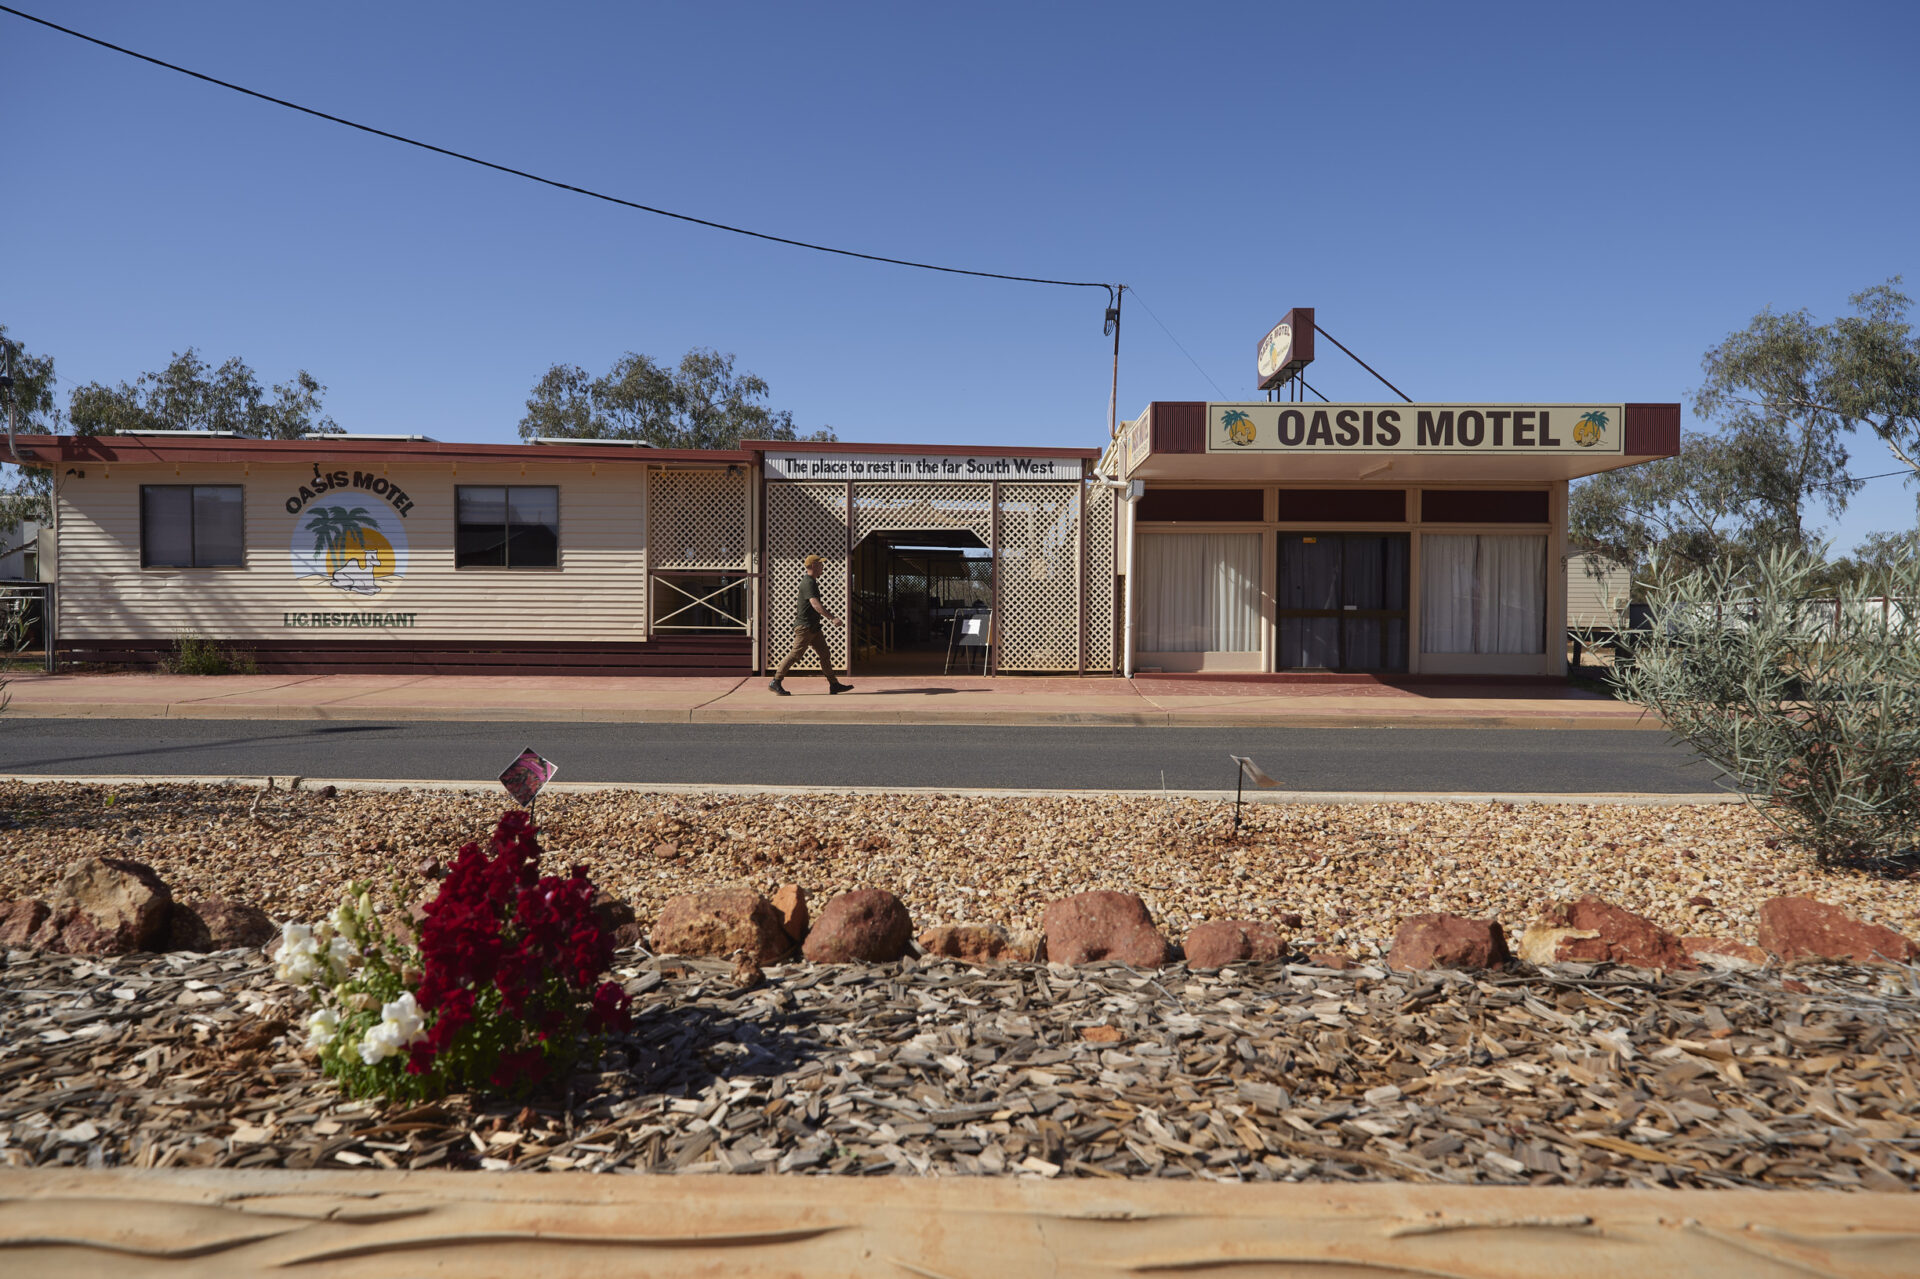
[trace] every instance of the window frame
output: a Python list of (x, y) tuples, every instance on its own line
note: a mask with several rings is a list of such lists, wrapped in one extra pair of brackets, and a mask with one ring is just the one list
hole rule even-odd
[[(453, 542), (455, 572), (562, 572), (563, 568), (561, 484), (539, 484), (475, 483), (455, 485), (453, 509), (454, 519)], [(518, 565), (510, 563), (494, 564), (461, 564), (460, 531), (465, 525), (460, 516), (462, 489), (502, 489), (506, 495), (504, 506), (505, 513), (511, 515), (513, 500), (511, 494), (514, 489), (547, 489), (553, 493), (554, 526), (554, 555), (552, 564)], [(503, 519), (501, 526), (503, 557), (511, 547), (510, 521)], [(470, 527), (487, 527), (475, 524)]]
[[(245, 484), (201, 484), (197, 483), (147, 484), (139, 485), (140, 554), (142, 570), (177, 571), (243, 571), (247, 568), (248, 550)], [(198, 540), (196, 535), (195, 492), (202, 489), (232, 489), (240, 494), (240, 523), (237, 561), (231, 563), (203, 564), (198, 562)], [(188, 492), (187, 542), (191, 563), (154, 563), (149, 559), (148, 536), (148, 514), (149, 492), (158, 489), (182, 489)]]

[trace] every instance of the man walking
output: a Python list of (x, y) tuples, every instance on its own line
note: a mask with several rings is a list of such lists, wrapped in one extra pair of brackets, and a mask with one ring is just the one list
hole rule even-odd
[(818, 555), (808, 555), (804, 562), (805, 575), (800, 583), (795, 622), (795, 639), (793, 649), (779, 666), (769, 686), (773, 693), (783, 696), (791, 695), (782, 682), (788, 671), (809, 647), (816, 653), (822, 670), (828, 681), (830, 695), (850, 691), (853, 686), (838, 681), (833, 670), (831, 654), (824, 637), (823, 622), (831, 622), (844, 628), (845, 621), (828, 613), (822, 601), (817, 580), (825, 562)]

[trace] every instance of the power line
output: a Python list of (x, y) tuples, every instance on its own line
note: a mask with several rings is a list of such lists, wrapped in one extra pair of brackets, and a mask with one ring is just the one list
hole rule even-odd
[(975, 270), (889, 257), (814, 243), (735, 226), (651, 206), (546, 177), (337, 116), (208, 75), (101, 39), (0, 3), (0, 11), (100, 47), (241, 94), (349, 128), (530, 181), (635, 210), (735, 234), (819, 252), (882, 263), (966, 276), (1066, 287), (1108, 289), (1111, 294), (1115, 286), (1100, 282), (1074, 281)]
[(1811, 483), (1808, 488), (1836, 488), (1894, 476), (1910, 476), (1920, 473), (1912, 469), (1902, 469), (1867, 476), (1847, 477), (1835, 481)]
[(1189, 361), (1213, 387), (1223, 400), (1228, 398), (1226, 393), (1179, 341), (1146, 302), (1135, 286), (1127, 285), (1126, 291), (1134, 293), (1141, 306), (1147, 310), (1149, 315)]

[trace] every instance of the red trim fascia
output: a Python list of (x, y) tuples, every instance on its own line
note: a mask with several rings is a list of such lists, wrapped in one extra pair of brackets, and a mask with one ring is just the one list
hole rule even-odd
[[(301, 464), (352, 455), (359, 458), (394, 462), (485, 461), (605, 462), (611, 464), (707, 463), (716, 466), (751, 464), (755, 457), (744, 450), (668, 450), (624, 447), (383, 441), (344, 439), (337, 441), (281, 441), (228, 438), (147, 437), (132, 435), (84, 436), (19, 436), (19, 446), (44, 453), (57, 451), (59, 462), (178, 463), (275, 462)], [(29, 461), (49, 462), (56, 459), (43, 457)]]
[(1646, 457), (1675, 457), (1680, 449), (1681, 423), (1681, 406), (1676, 403), (1655, 404), (1643, 403), (1624, 404), (1623, 451), (1627, 456)]
[(804, 442), (743, 440), (740, 447), (760, 455), (769, 452), (864, 453), (889, 455), (920, 454), (948, 456), (1043, 457), (1074, 458), (1097, 461), (1103, 450), (1054, 447), (984, 447), (940, 445)]

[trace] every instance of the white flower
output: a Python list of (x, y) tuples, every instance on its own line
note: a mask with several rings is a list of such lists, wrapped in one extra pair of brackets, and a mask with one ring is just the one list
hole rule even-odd
[(311, 926), (289, 922), (283, 926), (282, 944), (276, 959), (276, 974), (281, 980), (303, 985), (311, 983), (320, 973), (318, 947)]
[(336, 979), (345, 978), (351, 971), (354, 962), (361, 955), (358, 949), (346, 936), (335, 935), (328, 944), (326, 958), (332, 973)]
[(308, 1046), (318, 1049), (325, 1048), (337, 1038), (339, 1023), (338, 1013), (329, 1009), (323, 1009), (312, 1014), (308, 1019)]
[(361, 1058), (367, 1065), (376, 1065), (420, 1039), (424, 1033), (423, 1018), (414, 996), (409, 992), (382, 1006), (382, 1020), (366, 1033), (359, 1048)]
[(399, 1052), (401, 1047), (398, 1027), (391, 1022), (383, 1021), (366, 1032), (359, 1049), (360, 1058), (368, 1065), (376, 1065)]
[(335, 909), (329, 921), (336, 932), (347, 939), (357, 939), (359, 934), (358, 921), (348, 901), (343, 901)]
[(424, 1019), (412, 993), (406, 991), (396, 1000), (382, 1006), (382, 1021), (394, 1024), (398, 1030), (403, 1044), (411, 1044), (420, 1038), (424, 1032)]

